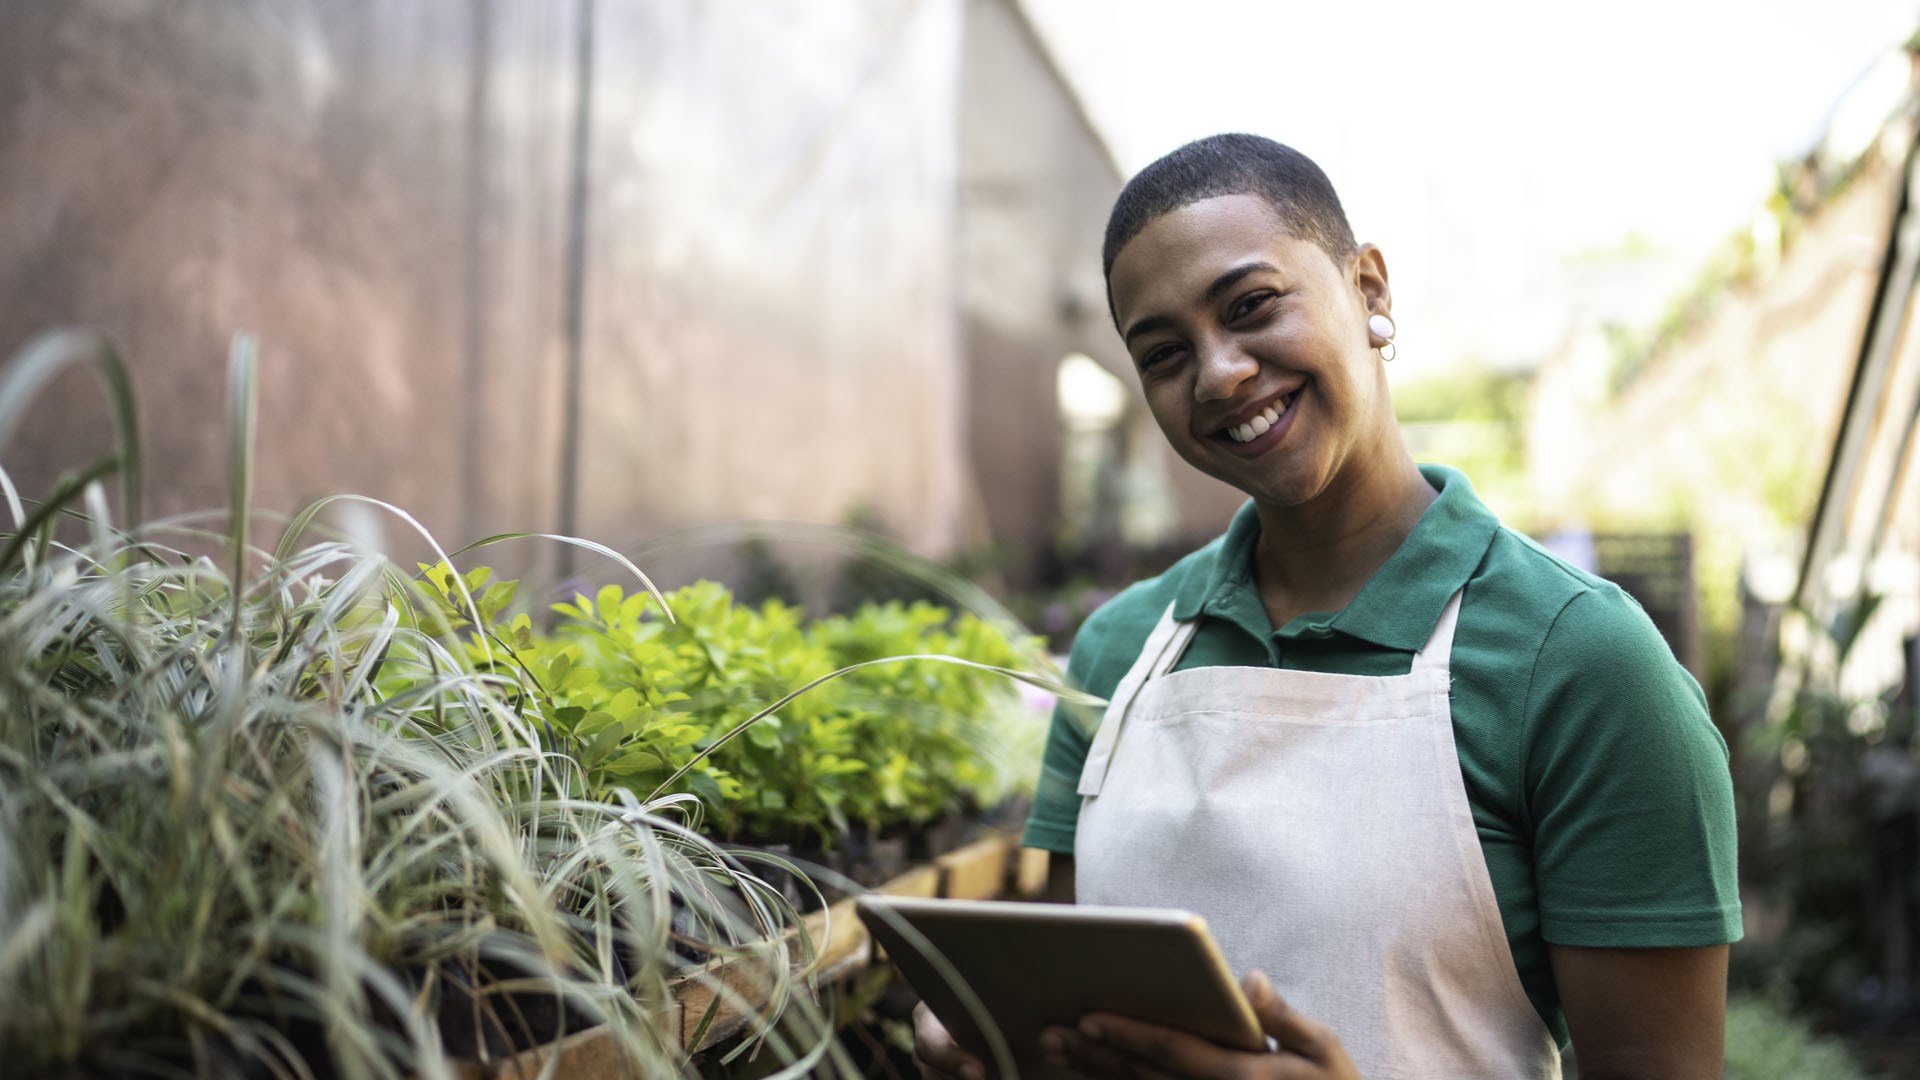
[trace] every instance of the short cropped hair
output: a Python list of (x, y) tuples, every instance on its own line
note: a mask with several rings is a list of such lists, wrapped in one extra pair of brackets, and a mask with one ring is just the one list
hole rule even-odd
[(1255, 195), (1272, 209), (1278, 224), (1295, 237), (1318, 245), (1340, 264), (1357, 248), (1354, 236), (1337, 194), (1324, 172), (1303, 153), (1267, 138), (1246, 134), (1219, 134), (1188, 143), (1148, 165), (1126, 184), (1111, 210), (1103, 246), (1103, 273), (1109, 280), (1109, 304), (1111, 309), (1111, 270), (1119, 251), (1155, 218), (1204, 199), (1230, 195)]

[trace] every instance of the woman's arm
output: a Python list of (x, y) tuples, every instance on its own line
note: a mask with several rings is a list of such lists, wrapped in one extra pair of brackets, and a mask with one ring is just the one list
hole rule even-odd
[(1050, 853), (1047, 889), (1045, 893), (1045, 901), (1070, 904), (1075, 902), (1075, 860), (1072, 854)]
[(1721, 1077), (1723, 1070), (1728, 947), (1724, 946), (1689, 948), (1588, 948), (1548, 944), (1549, 956), (1583, 1080), (1690, 1080)]
[(1644, 612), (1618, 590), (1594, 588), (1576, 596), (1561, 609), (1536, 659), (1529, 683), (1524, 807), (1531, 822), (1540, 929), (1583, 1079), (1720, 1077), (1723, 1069), (1728, 944), (1741, 936), (1733, 797), (1726, 742), (1713, 726), (1702, 691), (1675, 659)]

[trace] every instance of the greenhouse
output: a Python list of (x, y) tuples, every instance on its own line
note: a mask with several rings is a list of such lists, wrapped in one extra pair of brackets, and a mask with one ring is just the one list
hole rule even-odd
[(1197, 1077), (1920, 1077), (1920, 345), (1908, 331), (1920, 269), (1920, 22), (1894, 0), (1846, 0), (1817, 29), (1772, 0), (1723, 19), (1662, 7), (1572, 16), (1477, 0), (1452, 17), (1418, 5), (931, 0), (344, 3), (333, 0), (21, 0), (0, 18), (0, 629), (0, 1078)]

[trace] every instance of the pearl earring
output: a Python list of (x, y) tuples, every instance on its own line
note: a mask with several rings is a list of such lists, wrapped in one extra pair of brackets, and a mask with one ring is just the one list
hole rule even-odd
[(1368, 319), (1368, 328), (1373, 335), (1385, 339), (1385, 344), (1379, 348), (1383, 360), (1393, 360), (1397, 352), (1392, 340), (1396, 330), (1395, 324), (1388, 316), (1381, 314), (1373, 314)]

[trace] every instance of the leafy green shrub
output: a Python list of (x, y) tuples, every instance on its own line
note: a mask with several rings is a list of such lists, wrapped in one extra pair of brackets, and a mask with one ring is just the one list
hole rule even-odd
[(1727, 1015), (1725, 1080), (1868, 1080), (1868, 1075), (1841, 1042), (1815, 1035), (1807, 1025), (1758, 997), (1738, 995), (1729, 1000)]
[(472, 652), (504, 652), (537, 683), (540, 727), (583, 764), (583, 797), (623, 790), (656, 797), (682, 791), (700, 799), (713, 834), (735, 840), (827, 845), (856, 825), (883, 832), (920, 826), (965, 805), (993, 805), (1019, 788), (1037, 755), (1041, 726), (1021, 705), (1013, 680), (1038, 663), (1033, 642), (1013, 639), (979, 617), (925, 604), (869, 604), (852, 615), (807, 622), (799, 609), (772, 599), (754, 608), (734, 603), (724, 586), (703, 581), (665, 597), (671, 618), (653, 596), (611, 586), (554, 607), (563, 619), (550, 634), (536, 633), (527, 614), (501, 621), (517, 587), (478, 568), (458, 580), (446, 564), (426, 569), (451, 624), (472, 628), (453, 604), (461, 583), (476, 594), (480, 621), (490, 632), (471, 636)]
[[(824, 619), (813, 632), (841, 668), (858, 666), (836, 687), (835, 704), (853, 719), (858, 753), (873, 781), (859, 786), (848, 816), (880, 831), (891, 825), (920, 826), (964, 804), (990, 807), (1013, 793), (1030, 793), (1044, 729), (1020, 703), (1017, 686), (997, 672), (1032, 668), (1042, 661), (1038, 638), (1011, 639), (994, 625), (967, 613), (953, 618), (945, 608), (920, 602), (868, 604), (851, 615)], [(884, 657), (930, 654), (967, 659), (971, 668), (924, 662), (881, 663)]]

